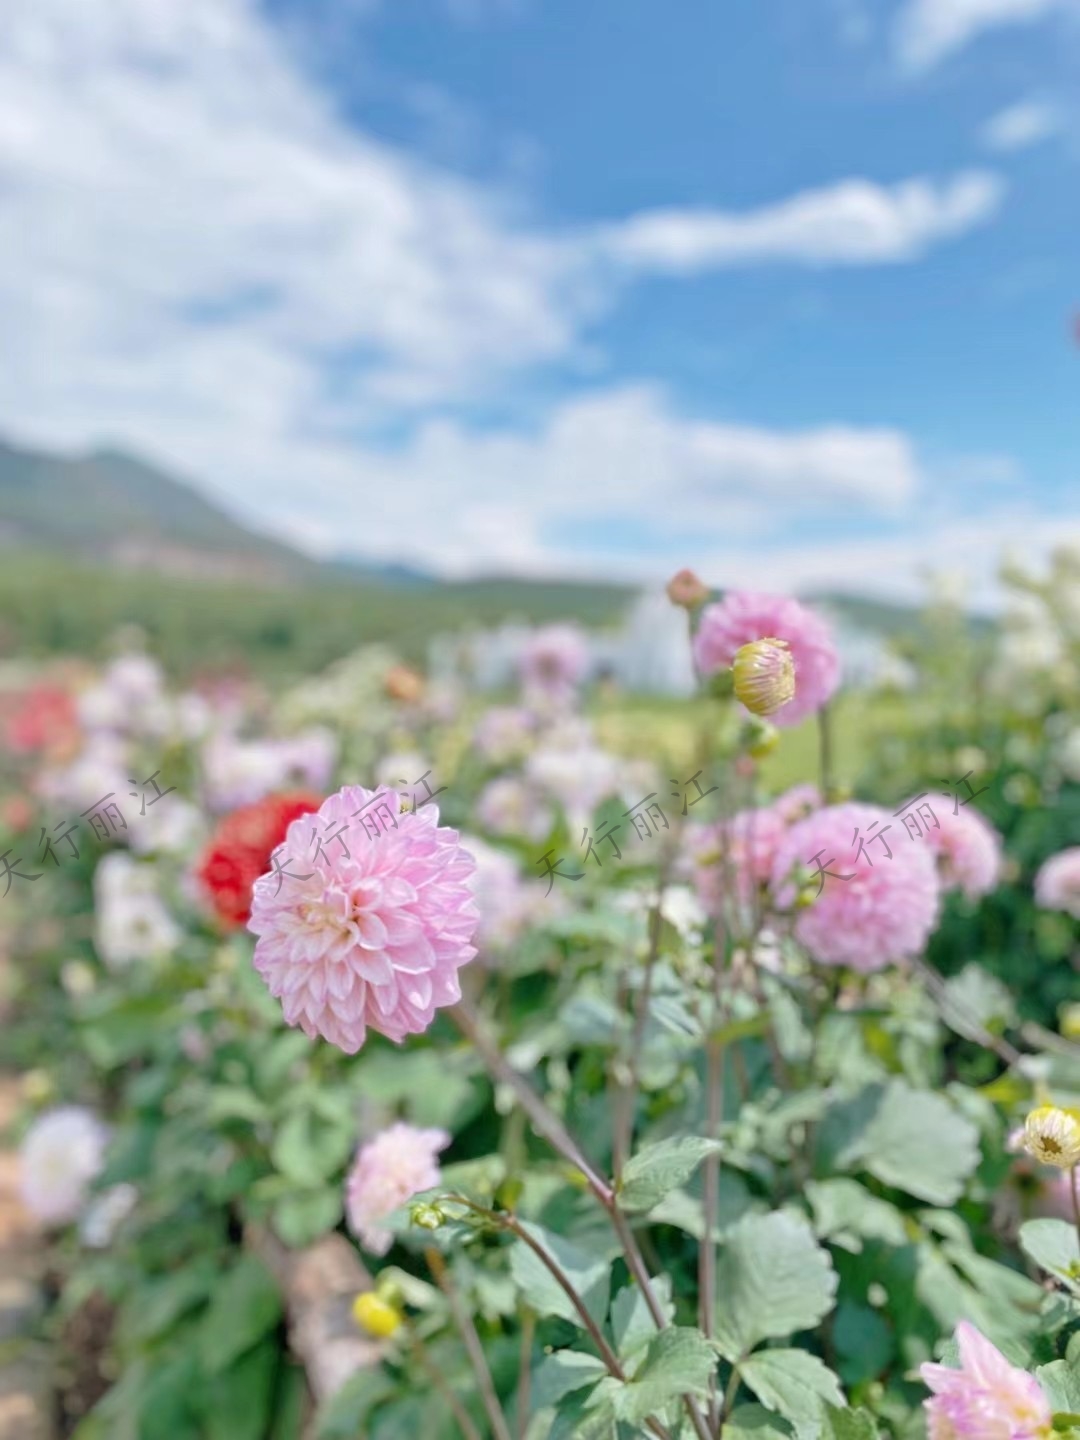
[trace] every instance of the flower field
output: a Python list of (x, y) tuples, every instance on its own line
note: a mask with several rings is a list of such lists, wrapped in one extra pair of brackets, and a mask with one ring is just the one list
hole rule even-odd
[(906, 641), (904, 685), (850, 691), (828, 621), (792, 598), (710, 590), (686, 571), (670, 583), (700, 686), (692, 699), (651, 704), (593, 675), (585, 632), (561, 622), (534, 629), (503, 692), (429, 676), (375, 644), (287, 686), (220, 675), (179, 684), (131, 641), (99, 665), (55, 661), (4, 679), (0, 867), (2, 1068), (18, 1077), (20, 1187), (47, 1256), (47, 1299), (30, 1340), (49, 1352), (59, 1434), (83, 1440), (681, 1440), (1031, 1439), (1080, 1431), (1080, 560), (1062, 549), (1042, 574), (1008, 573), (1009, 609), (978, 633), (942, 602)]

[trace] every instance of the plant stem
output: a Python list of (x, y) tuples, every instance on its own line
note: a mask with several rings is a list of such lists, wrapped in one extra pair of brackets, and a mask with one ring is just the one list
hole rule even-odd
[(914, 957), (913, 966), (922, 977), (942, 1012), (951, 1010), (953, 1014), (970, 1033), (970, 1038), (989, 1049), (1009, 1067), (1018, 1066), (1024, 1057), (1010, 1042), (989, 1032), (972, 1013), (949, 996), (945, 979), (936, 969), (923, 958)]
[(453, 1413), (465, 1440), (482, 1440), (480, 1433), (460, 1400), (446, 1382), (431, 1359), (423, 1342), (415, 1332), (410, 1332), (411, 1347), (422, 1367), (434, 1386), (445, 1400)]
[(472, 1318), (464, 1307), (441, 1254), (431, 1245), (424, 1252), (427, 1264), (437, 1284), (446, 1296), (451, 1313), (460, 1332), (473, 1369), (482, 1402), (496, 1440), (513, 1440), (500, 1404), (482, 1346)]
[[(538, 1131), (553, 1148), (581, 1172), (594, 1195), (606, 1211), (622, 1245), (628, 1268), (638, 1284), (657, 1329), (665, 1329), (667, 1321), (653, 1289), (650, 1275), (630, 1226), (619, 1207), (613, 1186), (605, 1180), (585, 1157), (563, 1124), (526, 1080), (506, 1059), (490, 1037), (467, 1001), (462, 1000), (448, 1011), (464, 1035), (475, 1047), (493, 1077), (510, 1087)], [(693, 1397), (688, 1394), (683, 1397), (690, 1420), (700, 1440), (711, 1440), (709, 1429)]]
[(820, 785), (823, 801), (826, 805), (830, 803), (834, 792), (833, 755), (831, 715), (830, 707), (826, 702), (817, 713), (819, 741)]
[(506, 1059), (487, 1033), (469, 1003), (463, 999), (448, 1011), (465, 1037), (475, 1047), (493, 1078), (509, 1086), (536, 1129), (553, 1148), (580, 1171), (596, 1197), (608, 1209), (613, 1199), (613, 1189), (585, 1157), (563, 1124), (525, 1079)]

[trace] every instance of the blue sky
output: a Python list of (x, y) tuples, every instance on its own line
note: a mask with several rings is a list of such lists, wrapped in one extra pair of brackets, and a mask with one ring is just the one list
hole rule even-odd
[(393, 0), (13, 0), (0, 60), (0, 314), (11, 370), (0, 392), (0, 431), (67, 450), (120, 442), (185, 473), (246, 518), (321, 553), (343, 550), (465, 574), (492, 570), (655, 579), (688, 562), (714, 582), (916, 595), (928, 570), (968, 577), (982, 601), (1003, 545), (1040, 549), (1080, 530), (1080, 349), (1070, 331), (1080, 298), (1080, 0)]

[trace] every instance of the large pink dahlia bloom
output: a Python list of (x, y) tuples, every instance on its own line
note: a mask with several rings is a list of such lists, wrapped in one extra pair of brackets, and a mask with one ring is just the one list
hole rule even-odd
[(1012, 1365), (971, 1323), (959, 1322), (956, 1332), (961, 1362), (959, 1370), (931, 1362), (921, 1365), (921, 1376), (933, 1394), (925, 1403), (930, 1440), (1031, 1440), (1052, 1433), (1052, 1410), (1036, 1378)]
[(437, 1155), (450, 1144), (451, 1136), (441, 1129), (421, 1129), (400, 1121), (381, 1131), (359, 1149), (346, 1181), (346, 1210), (349, 1226), (363, 1247), (374, 1255), (384, 1255), (393, 1243), (393, 1232), (382, 1223), (416, 1194), (439, 1185), (440, 1175)]
[(743, 591), (729, 593), (722, 601), (708, 605), (703, 611), (693, 642), (694, 659), (701, 673), (707, 676), (732, 665), (737, 651), (744, 645), (767, 637), (787, 641), (795, 669), (795, 696), (769, 717), (777, 726), (794, 726), (824, 705), (836, 691), (840, 678), (840, 662), (827, 624), (793, 598)]
[(871, 972), (922, 951), (938, 916), (940, 889), (932, 850), (922, 841), (912, 838), (885, 809), (868, 804), (848, 803), (823, 808), (793, 826), (777, 850), (771, 882), (779, 905), (788, 906), (796, 899), (792, 871), (801, 866), (813, 877), (812, 895), (820, 881), (821, 891), (806, 908), (798, 912), (793, 933), (817, 962)]
[(376, 791), (347, 785), (313, 812), (294, 819), (273, 859), (274, 868), (255, 883), (249, 928), (258, 938), (253, 962), (274, 996), (281, 999), (286, 1021), (313, 1037), (320, 1035), (351, 1055), (363, 1045), (368, 1025), (397, 1042), (432, 1025), (435, 1010), (461, 998), (457, 970), (477, 954), (472, 942), (479, 918), (470, 882), (476, 864), (453, 829), (439, 826), (437, 806), (429, 804), (399, 815), (399, 795), (384, 786)]

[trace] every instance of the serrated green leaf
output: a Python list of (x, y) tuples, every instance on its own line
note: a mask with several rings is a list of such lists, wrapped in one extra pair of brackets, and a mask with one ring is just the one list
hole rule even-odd
[(1080, 1412), (1080, 1366), (1064, 1360), (1057, 1360), (1036, 1369), (1035, 1376), (1054, 1412), (1073, 1414)]
[(706, 1393), (717, 1362), (714, 1349), (700, 1331), (690, 1327), (668, 1327), (653, 1337), (632, 1379), (612, 1392), (615, 1414), (619, 1420), (640, 1426), (651, 1416), (658, 1414), (672, 1401), (685, 1394), (698, 1395)]
[(671, 1137), (644, 1148), (626, 1164), (618, 1188), (618, 1201), (621, 1209), (629, 1213), (646, 1212), (663, 1200), (666, 1195), (684, 1184), (708, 1155), (719, 1154), (723, 1148), (721, 1141), (697, 1136)]
[(284, 1196), (275, 1204), (272, 1214), (273, 1228), (284, 1243), (291, 1248), (303, 1248), (335, 1228), (341, 1220), (343, 1209), (342, 1188), (337, 1186), (308, 1191), (300, 1191)]
[[(630, 1284), (618, 1291), (611, 1308), (611, 1326), (617, 1352), (622, 1360), (628, 1360), (650, 1342), (657, 1332), (657, 1327), (643, 1293), (636, 1284)], [(661, 1275), (653, 1280), (652, 1289), (668, 1324), (674, 1318), (674, 1306), (671, 1299), (671, 1282), (669, 1276)]]
[[(598, 1324), (603, 1322), (607, 1311), (610, 1285), (610, 1263), (606, 1258), (593, 1255), (555, 1234), (531, 1223), (521, 1221), (522, 1227), (558, 1265), (583, 1301), (588, 1312)], [(518, 1239), (510, 1248), (510, 1264), (512, 1276), (530, 1307), (541, 1315), (556, 1315), (581, 1327), (582, 1320), (572, 1301), (546, 1265), (524, 1240)]]
[(837, 1377), (816, 1357), (805, 1351), (797, 1349), (767, 1349), (754, 1354), (740, 1365), (741, 1378), (767, 1408), (779, 1412), (799, 1429), (818, 1423), (822, 1417), (822, 1401), (840, 1409), (844, 1407), (844, 1397)]
[(603, 1362), (597, 1357), (585, 1352), (564, 1349), (545, 1356), (533, 1375), (531, 1387), (531, 1401), (534, 1409), (553, 1407), (567, 1395), (577, 1390), (594, 1384), (608, 1372)]
[(1026, 1222), (1020, 1229), (1020, 1242), (1023, 1249), (1040, 1267), (1060, 1280), (1075, 1294), (1080, 1295), (1080, 1243), (1074, 1226), (1062, 1220), (1043, 1218)]
[(737, 1360), (766, 1338), (783, 1339), (794, 1333), (815, 1326), (832, 1309), (838, 1281), (827, 1251), (818, 1243), (804, 1219), (780, 1211), (766, 1215), (746, 1215), (730, 1230), (720, 1254), (717, 1275), (717, 1309), (715, 1331), (718, 1346), (728, 1360)]
[(873, 1195), (858, 1181), (844, 1176), (820, 1181), (809, 1181), (805, 1188), (813, 1214), (815, 1231), (820, 1238), (853, 1253), (861, 1252), (865, 1240), (879, 1240), (894, 1246), (905, 1245), (909, 1239), (903, 1215), (894, 1205)]
[(874, 1416), (865, 1409), (838, 1408), (826, 1402), (822, 1408), (822, 1440), (877, 1440), (878, 1431)]
[(935, 1205), (952, 1205), (963, 1192), (964, 1183), (979, 1162), (978, 1130), (942, 1096), (932, 1092), (915, 1090), (897, 1078), (887, 1084), (873, 1115), (848, 1156), (848, 1162), (860, 1165), (881, 1181)]

